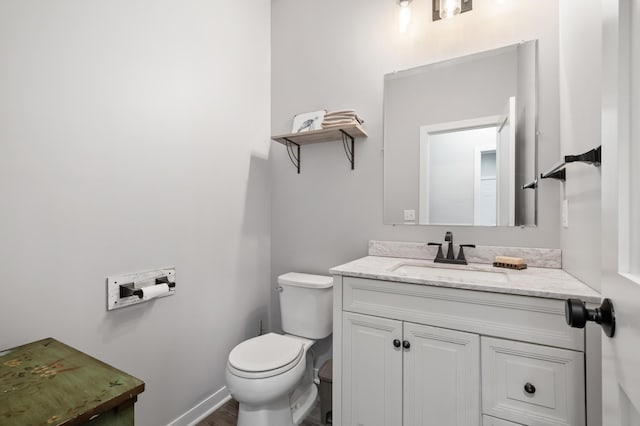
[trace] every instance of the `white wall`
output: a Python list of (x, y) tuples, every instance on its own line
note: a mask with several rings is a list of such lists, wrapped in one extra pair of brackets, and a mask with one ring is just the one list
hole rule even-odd
[[(229, 350), (241, 340), (258, 332), (258, 319), (268, 319), (270, 262), (269, 128), (270, 86), (270, 5), (268, 1), (230, 2), (147, 0), (102, 2), (89, 0), (6, 0), (0, 2), (0, 262), (2, 273), (0, 307), (0, 347), (5, 348), (52, 336), (145, 380), (147, 386), (136, 407), (136, 424), (154, 426), (166, 424), (224, 386), (224, 369)], [(165, 266), (177, 267), (176, 296), (106, 313), (105, 276)]]
[[(272, 185), (272, 286), (278, 274), (294, 270), (325, 274), (330, 267), (367, 254), (367, 240), (441, 241), (447, 229), (453, 230), (455, 242), (514, 246), (559, 247), (559, 185), (555, 182), (542, 182), (540, 191), (538, 228), (482, 229), (465, 227), (413, 226), (383, 226), (383, 158), (382, 153), (383, 75), (390, 72), (532, 39), (540, 39), (540, 163), (543, 167), (555, 163), (559, 156), (558, 69), (558, 2), (534, 0), (506, 1), (474, 0), (474, 10), (449, 21), (431, 22), (429, 1), (413, 1), (414, 27), (405, 35), (397, 31), (398, 6), (395, 1), (341, 0), (272, 0), (272, 133), (277, 134), (289, 131), (293, 114), (321, 109), (356, 108), (365, 119), (369, 138), (356, 140), (355, 170), (351, 171), (339, 142), (304, 146), (301, 151), (302, 163), (301, 174), (297, 175), (283, 147), (274, 145), (271, 164)], [(274, 297), (274, 319), (277, 319), (278, 305)]]

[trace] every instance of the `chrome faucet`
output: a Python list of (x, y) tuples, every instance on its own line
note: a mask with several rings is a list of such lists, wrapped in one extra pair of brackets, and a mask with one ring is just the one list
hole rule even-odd
[(447, 254), (445, 258), (442, 248), (442, 243), (435, 243), (429, 242), (428, 245), (433, 247), (433, 245), (438, 246), (438, 251), (434, 260), (435, 263), (439, 263), (458, 264), (467, 265), (468, 263), (465, 257), (464, 252), (464, 247), (475, 248), (475, 244), (463, 244), (459, 245), (459, 249), (457, 258), (454, 254), (453, 241), (453, 233), (447, 230), (444, 240), (448, 245)]

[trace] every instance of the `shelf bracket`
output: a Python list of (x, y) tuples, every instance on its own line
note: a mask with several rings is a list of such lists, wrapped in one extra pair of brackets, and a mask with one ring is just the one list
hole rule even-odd
[[(342, 137), (343, 147), (348, 160), (351, 166), (351, 170), (354, 170), (355, 150), (354, 137), (345, 132), (344, 130), (340, 129)], [(348, 142), (350, 140), (350, 148)]]
[[(300, 145), (294, 142), (287, 138), (283, 138), (286, 142), (287, 152), (292, 163), (297, 170), (297, 173), (300, 174), (300, 165), (301, 161), (300, 152)], [(297, 147), (297, 155), (296, 153), (293, 146)]]

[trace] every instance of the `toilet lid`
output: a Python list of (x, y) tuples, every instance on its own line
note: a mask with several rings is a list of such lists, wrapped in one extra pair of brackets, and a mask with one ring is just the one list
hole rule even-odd
[(303, 350), (303, 345), (301, 341), (285, 336), (273, 333), (269, 333), (245, 341), (236, 346), (231, 352), (229, 356), (229, 364), (236, 369), (248, 372), (262, 372), (280, 368), (297, 360)]

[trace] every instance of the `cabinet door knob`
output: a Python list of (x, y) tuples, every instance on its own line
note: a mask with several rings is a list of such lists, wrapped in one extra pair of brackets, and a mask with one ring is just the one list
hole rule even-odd
[(402, 342), (403, 348), (407, 349), (411, 348), (409, 347), (411, 346), (409, 341), (405, 340)]
[(532, 395), (535, 394), (536, 390), (535, 386), (532, 384), (528, 382), (524, 385), (524, 388), (525, 392)]
[(393, 342), (394, 347), (399, 348), (401, 345), (401, 341), (398, 339), (394, 339)]

